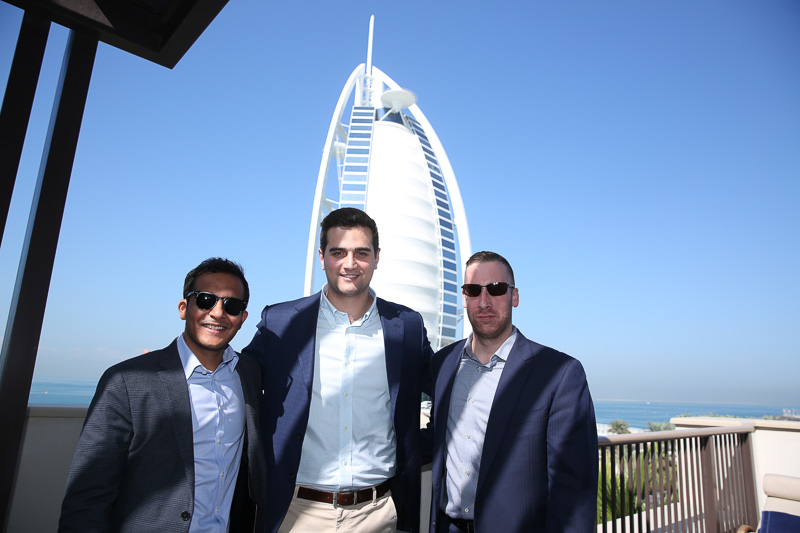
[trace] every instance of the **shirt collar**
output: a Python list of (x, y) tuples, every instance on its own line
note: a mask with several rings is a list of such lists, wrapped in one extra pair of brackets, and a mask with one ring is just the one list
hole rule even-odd
[[(517, 337), (517, 328), (512, 326), (512, 333), (504, 342), (489, 361), (494, 361), (499, 360), (504, 362), (507, 361), (508, 357)], [(462, 358), (469, 358), (478, 361), (477, 357), (472, 350), (471, 347), (473, 336), (471, 332), (465, 344), (464, 351), (462, 354)]]
[[(340, 311), (333, 305), (327, 297), (328, 284), (326, 283), (322, 288), (321, 293), (320, 312), (320, 316), (324, 317), (330, 327), (334, 327), (336, 323), (336, 318), (337, 314), (344, 315), (348, 322), (347, 314)], [(374, 318), (378, 316), (376, 304), (376, 293), (371, 287), (367, 290), (372, 298), (372, 303), (362, 317), (352, 323), (353, 326), (366, 325)]]
[[(184, 332), (177, 339), (177, 345), (179, 354), (186, 379), (188, 380), (193, 373), (198, 368), (205, 369), (196, 356), (188, 346), (184, 339)], [(219, 371), (223, 368), (227, 368), (231, 372), (233, 372), (238, 361), (238, 355), (229, 344), (223, 353), (223, 361), (215, 372)]]

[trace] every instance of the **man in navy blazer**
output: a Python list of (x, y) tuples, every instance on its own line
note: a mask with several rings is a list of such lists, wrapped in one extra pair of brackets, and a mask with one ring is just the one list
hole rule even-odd
[(272, 533), (279, 531), (347, 531), (368, 533), (400, 530), (419, 531), (421, 460), (419, 427), (421, 392), (430, 393), (428, 364), (432, 353), (420, 314), (405, 307), (377, 298), (369, 285), (380, 256), (376, 223), (365, 212), (352, 208), (342, 208), (332, 212), (322, 221), (319, 256), (328, 281), (319, 294), (265, 307), (254, 339), (244, 352), (258, 359), (263, 369), (265, 404), (262, 427), (269, 479), (268, 490), (267, 530)]
[(585, 533), (595, 530), (598, 472), (597, 435), (593, 404), (582, 365), (572, 357), (529, 340), (512, 325), (512, 308), (518, 306), (519, 298), (511, 266), (505, 258), (493, 252), (477, 252), (467, 262), (462, 298), (474, 333), (466, 340), (449, 345), (435, 354), (431, 366), (435, 382), (433, 406), (434, 450), (432, 469), (432, 494), (431, 533), (477, 532), (482, 533), (560, 532)]
[(237, 353), (228, 345), (247, 317), (248, 287), (240, 266), (226, 259), (214, 258), (202, 262), (185, 277), (183, 298), (178, 305), (180, 316), (186, 321), (184, 333), (164, 349), (150, 352), (110, 367), (101, 378), (87, 415), (71, 468), (59, 524), (59, 532), (224, 532), (264, 531), (266, 471), (259, 429), (262, 396), (258, 363)]

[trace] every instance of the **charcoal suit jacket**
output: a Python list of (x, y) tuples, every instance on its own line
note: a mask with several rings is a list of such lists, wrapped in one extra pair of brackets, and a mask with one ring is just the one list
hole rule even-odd
[[(266, 307), (252, 342), (243, 352), (257, 359), (262, 366), (265, 397), (262, 428), (269, 482), (268, 486), (267, 531), (276, 533), (291, 503), (309, 416), (312, 391), (317, 322), (320, 306), (320, 293), (311, 296)], [(382, 326), (387, 374), (391, 403), (391, 416), (396, 437), (396, 473), (391, 483), (391, 492), (398, 514), (398, 528), (415, 532), (419, 530), (421, 461), (424, 454), (420, 438), (420, 403), (423, 390), (430, 395), (429, 363), (432, 352), (420, 315), (411, 309), (378, 298), (376, 303)]]
[[(519, 332), (505, 364), (492, 404), (485, 432), (474, 509), (475, 532), (480, 533), (562, 532), (585, 533), (595, 530), (596, 500), (598, 477), (597, 433), (593, 405), (582, 364), (572, 357), (527, 339)], [(431, 367), (435, 382), (433, 408), (434, 447), (432, 469), (432, 497), (431, 532), (446, 530), (446, 518), (440, 520), (442, 491), (446, 492), (444, 477), (445, 472), (447, 421), (453, 384), (466, 341), (462, 340), (446, 347), (435, 354)]]
[[(108, 369), (101, 378), (87, 414), (71, 468), (59, 524), (59, 532), (188, 532), (194, 507), (194, 461), (192, 415), (188, 385), (175, 340), (166, 348), (124, 361)], [(245, 437), (241, 463), (231, 511), (230, 531), (263, 531), (266, 480), (264, 459), (259, 430), (262, 397), (258, 364), (247, 356), (240, 356), (235, 369), (241, 380), (245, 406)]]

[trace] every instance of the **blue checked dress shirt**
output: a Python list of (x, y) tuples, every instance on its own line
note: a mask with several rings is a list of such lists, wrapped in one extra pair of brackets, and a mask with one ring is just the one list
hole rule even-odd
[(495, 393), (508, 356), (518, 335), (515, 327), (511, 335), (491, 358), (487, 364), (482, 364), (471, 350), (472, 334), (466, 341), (452, 389), (447, 422), (445, 478), (446, 492), (442, 492), (442, 498), (448, 500), (440, 502), (440, 508), (444, 509), (447, 515), (454, 518), (474, 519), (474, 506), (485, 433)]
[(230, 510), (243, 450), (245, 418), (245, 403), (240, 379), (235, 369), (239, 357), (229, 345), (223, 355), (223, 361), (213, 372), (204, 368), (189, 348), (181, 335), (178, 339), (178, 349), (188, 384), (192, 415), (195, 484), (194, 509), (189, 529), (190, 533), (227, 533), (229, 525)]

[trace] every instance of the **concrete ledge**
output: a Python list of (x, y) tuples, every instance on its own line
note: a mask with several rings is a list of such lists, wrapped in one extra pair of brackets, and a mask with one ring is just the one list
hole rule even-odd
[(34, 405), (29, 405), (27, 411), (27, 419), (44, 418), (85, 418), (88, 410), (88, 406), (78, 405), (44, 404), (38, 404)]
[(794, 421), (772, 420), (749, 418), (710, 417), (704, 416), (696, 417), (672, 417), (669, 422), (677, 427), (723, 427), (752, 426), (758, 429), (768, 429), (777, 430), (796, 431), (800, 432), (800, 422)]

